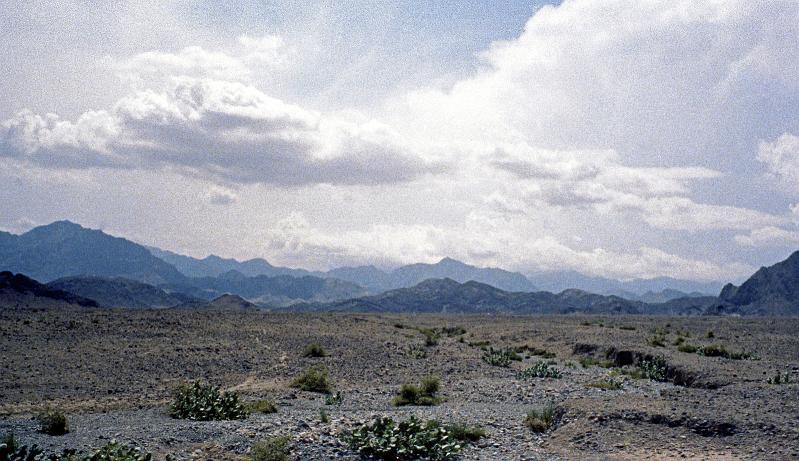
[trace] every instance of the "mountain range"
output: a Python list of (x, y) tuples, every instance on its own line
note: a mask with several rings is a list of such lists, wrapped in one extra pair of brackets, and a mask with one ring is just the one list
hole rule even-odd
[[(645, 280), (618, 281), (568, 272), (526, 275), (497, 268), (479, 268), (446, 257), (435, 264), (413, 264), (386, 271), (372, 266), (345, 267), (319, 272), (275, 266), (262, 259), (240, 261), (213, 256), (198, 259), (155, 248), (150, 248), (66, 221), (59, 221), (19, 235), (0, 232), (0, 270), (9, 270), (7, 278), (24, 277), (31, 289), (13, 291), (6, 282), (4, 296), (51, 296), (60, 302), (89, 301), (108, 307), (169, 307), (209, 302), (229, 293), (257, 306), (303, 310), (378, 310), (420, 312), (592, 313), (715, 314), (796, 314), (799, 310), (799, 252), (770, 268), (762, 268), (739, 287), (727, 284), (717, 297), (705, 294), (715, 285), (664, 278)], [(26, 286), (17, 279), (16, 286)]]

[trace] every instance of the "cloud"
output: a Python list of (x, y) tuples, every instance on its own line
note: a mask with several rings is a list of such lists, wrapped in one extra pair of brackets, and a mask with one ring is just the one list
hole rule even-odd
[(47, 168), (87, 168), (96, 167), (134, 169), (174, 168), (188, 174), (231, 183), (268, 183), (290, 185), (325, 183), (348, 184), (376, 184), (408, 181), (442, 168), (427, 162), (409, 148), (401, 137), (387, 126), (365, 118), (356, 119), (310, 111), (269, 96), (252, 86), (237, 82), (179, 77), (168, 91), (141, 90), (119, 100), (111, 110), (85, 113), (73, 122), (51, 114), (43, 116), (24, 111), (0, 124), (0, 154)]
[(766, 227), (753, 230), (748, 234), (734, 236), (735, 242), (742, 246), (753, 247), (784, 246), (799, 244), (799, 232), (793, 231), (775, 227)]
[(238, 201), (238, 195), (232, 190), (225, 188), (217, 186), (212, 186), (206, 195), (208, 202), (213, 205), (229, 205), (234, 203)]
[(785, 133), (775, 140), (771, 142), (761, 141), (759, 145), (757, 156), (758, 161), (764, 164), (770, 174), (791, 191), (795, 193), (799, 193), (799, 137), (789, 133)]

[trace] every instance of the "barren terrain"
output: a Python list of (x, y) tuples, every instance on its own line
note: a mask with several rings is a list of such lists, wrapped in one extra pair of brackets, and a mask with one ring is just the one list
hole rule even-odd
[[(134, 443), (160, 455), (173, 454), (178, 459), (243, 459), (253, 442), (274, 434), (292, 435), (292, 454), (300, 460), (359, 459), (338, 437), (358, 423), (382, 414), (402, 419), (412, 414), (484, 426), (488, 436), (463, 450), (462, 459), (500, 460), (581, 459), (799, 459), (799, 319), (791, 318), (516, 316), (426, 316), (318, 314), (157, 310), (47, 309), (0, 309), (0, 434), (13, 431), (21, 441), (55, 449), (99, 447), (111, 439)], [(198, 422), (172, 419), (166, 414), (170, 398), (177, 385), (199, 378), (238, 392), (247, 400), (271, 397), (280, 408), (276, 414), (255, 414), (242, 421)], [(391, 401), (400, 385), (433, 374), (441, 377), (443, 404), (431, 407), (393, 407)], [(344, 402), (339, 406), (325, 404), (324, 396), (289, 388), (290, 381), (305, 368), (325, 364)], [(71, 433), (58, 437), (41, 434), (32, 416), (46, 408), (64, 409), (69, 417)], [(559, 408), (557, 423), (547, 433), (534, 434), (522, 423), (527, 410), (552, 402)], [(664, 357), (669, 370), (666, 382), (636, 378), (620, 373), (646, 357)], [(529, 346), (507, 369), (483, 362), (480, 345), (498, 348)], [(554, 353), (554, 366), (563, 377), (520, 379), (516, 373), (544, 359), (541, 350)], [(713, 344), (751, 355), (737, 360), (678, 351), (677, 340), (699, 347)], [(437, 345), (426, 346), (421, 328), (463, 327), (465, 335), (441, 336)], [(329, 357), (302, 358), (303, 347), (315, 342), (324, 346)], [(791, 376), (792, 384), (768, 384), (767, 379), (779, 372)], [(609, 380), (621, 384), (621, 389), (602, 389), (591, 385)], [(420, 344), (428, 356), (416, 359), (407, 348)], [(331, 421), (321, 423), (319, 412), (324, 407)]]

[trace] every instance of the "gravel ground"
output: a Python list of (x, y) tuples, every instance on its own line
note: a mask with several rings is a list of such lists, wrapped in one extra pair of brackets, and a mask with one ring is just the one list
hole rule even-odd
[[(51, 449), (98, 447), (113, 439), (139, 445), (162, 457), (169, 453), (179, 459), (242, 460), (254, 442), (272, 435), (291, 435), (293, 456), (299, 460), (360, 459), (339, 440), (341, 435), (359, 423), (384, 414), (400, 419), (413, 415), (445, 421), (483, 425), (489, 436), (463, 450), (463, 460), (799, 459), (799, 319), (673, 318), (556, 316), (517, 317), (344, 315), (110, 310), (0, 310), (0, 433), (14, 432), (19, 440)], [(171, 393), (179, 383), (203, 379), (240, 393), (245, 400), (272, 398), (280, 408), (277, 414), (256, 414), (243, 421), (196, 422), (171, 419), (166, 413)], [(579, 360), (591, 356), (603, 361), (609, 347), (623, 352), (611, 357), (663, 356), (670, 368), (690, 378), (690, 387), (619, 375), (618, 369), (579, 365)], [(553, 353), (555, 367), (563, 372), (562, 379), (519, 380), (517, 372), (543, 359), (531, 355), (505, 369), (482, 362), (481, 341), (496, 348), (526, 345)], [(429, 373), (441, 376), (443, 404), (433, 407), (392, 407), (391, 400), (401, 383), (416, 382)], [(321, 395), (293, 390), (288, 384), (301, 371), (314, 364), (326, 365), (345, 402), (340, 406), (326, 406)], [(522, 422), (527, 409), (554, 402), (562, 414), (554, 428), (544, 434), (532, 433)], [(58, 438), (41, 434), (32, 416), (46, 408), (62, 408), (69, 416), (71, 432)], [(715, 344), (754, 354), (756, 360), (734, 360), (679, 352), (675, 343), (678, 337), (695, 346)], [(458, 325), (467, 331), (463, 336), (441, 337), (438, 345), (425, 348), (428, 357), (419, 359), (407, 355), (408, 346), (424, 344), (424, 336), (416, 329)], [(324, 358), (302, 358), (301, 351), (310, 342), (320, 342), (331, 355)], [(794, 384), (772, 385), (765, 381), (777, 371), (790, 373)], [(603, 390), (590, 385), (610, 378), (622, 383), (621, 390)], [(663, 334), (665, 347), (649, 345), (656, 332)], [(330, 415), (330, 423), (321, 423), (319, 413), (323, 407)]]

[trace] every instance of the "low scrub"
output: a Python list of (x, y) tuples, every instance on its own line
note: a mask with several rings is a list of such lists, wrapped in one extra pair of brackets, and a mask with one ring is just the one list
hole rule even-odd
[[(31, 446), (20, 446), (12, 436), (6, 436), (0, 444), (0, 461), (153, 461), (153, 455), (138, 447), (133, 447), (119, 443), (113, 440), (97, 451), (85, 454), (79, 454), (76, 450), (67, 449), (57, 454), (45, 454), (43, 450), (35, 445)], [(167, 460), (171, 458), (167, 455)]]
[(697, 349), (696, 353), (703, 356), (710, 357), (720, 357), (735, 360), (752, 359), (754, 355), (744, 352), (738, 352), (728, 351), (723, 345), (711, 344), (700, 347)]
[(595, 366), (603, 368), (611, 368), (615, 365), (612, 361), (604, 359), (598, 359), (594, 357), (589, 356), (587, 357), (581, 357), (579, 360), (580, 365), (584, 368), (587, 368)]
[(696, 346), (690, 344), (684, 343), (679, 345), (678, 350), (679, 352), (688, 353), (696, 353), (698, 349)]
[(500, 367), (509, 367), (512, 361), (520, 361), (523, 359), (517, 353), (510, 349), (495, 349), (489, 346), (488, 350), (485, 350), (482, 357), (482, 360), (490, 365)]
[(245, 419), (248, 415), (247, 409), (237, 394), (232, 392), (222, 392), (219, 387), (197, 381), (189, 385), (180, 386), (175, 393), (174, 399), (168, 413), (174, 418), (195, 420), (200, 421)]
[(53, 436), (60, 436), (69, 432), (69, 427), (67, 417), (62, 411), (56, 410), (49, 410), (37, 416), (40, 427), (40, 432)]
[(251, 448), (249, 456), (251, 461), (288, 461), (290, 458), (290, 449), (289, 447), (291, 440), (288, 436), (273, 436), (258, 442)]
[(343, 402), (343, 396), (341, 392), (337, 392), (334, 394), (328, 394), (325, 398), (325, 405), (332, 406), (340, 406)]
[(317, 358), (328, 357), (328, 354), (325, 349), (321, 345), (317, 343), (313, 343), (308, 345), (303, 351), (303, 357), (308, 358)]
[(643, 378), (663, 382), (667, 381), (667, 363), (663, 357), (652, 357), (641, 359), (638, 364), (638, 367), (641, 372)]
[(291, 386), (306, 391), (328, 394), (332, 392), (332, 385), (327, 368), (320, 366), (310, 367), (292, 381)]
[(522, 354), (527, 354), (531, 356), (537, 356), (546, 359), (551, 359), (556, 357), (556, 354), (548, 351), (544, 349), (540, 349), (536, 347), (527, 345), (523, 345), (515, 348), (515, 352)]
[(268, 414), (277, 413), (278, 409), (276, 405), (272, 400), (268, 399), (261, 399), (256, 401), (247, 403), (246, 408), (249, 413), (261, 413)]
[(562, 377), (562, 373), (555, 368), (551, 368), (548, 362), (540, 361), (534, 365), (518, 373), (518, 377), (521, 379), (544, 378), (553, 378), (558, 379)]
[(438, 395), (440, 388), (440, 379), (434, 376), (428, 376), (418, 385), (407, 383), (402, 385), (397, 395), (392, 402), (395, 406), (406, 406), (410, 405), (417, 406), (431, 406), (439, 404), (442, 400)]
[(434, 420), (423, 421), (413, 417), (398, 423), (391, 418), (383, 417), (358, 427), (344, 438), (345, 442), (362, 456), (367, 458), (388, 461), (405, 461), (420, 460), (443, 461), (455, 458), (460, 451), (462, 447), (450, 430)]
[(793, 382), (789, 372), (781, 373), (777, 372), (776, 375), (767, 379), (767, 383), (777, 385), (785, 384), (789, 384)]
[(542, 407), (529, 410), (524, 420), (524, 424), (532, 431), (538, 433), (542, 433), (547, 431), (554, 425), (557, 412), (557, 407), (551, 402)]
[(476, 442), (487, 436), (487, 434), (484, 428), (478, 425), (472, 425), (462, 422), (454, 423), (445, 426), (455, 440), (463, 442)]
[(423, 359), (427, 357), (427, 352), (426, 348), (422, 345), (418, 344), (410, 344), (405, 350), (405, 355), (415, 359)]
[(596, 388), (604, 390), (619, 390), (623, 388), (622, 382), (611, 377), (606, 379), (592, 382), (588, 384), (588, 387)]

